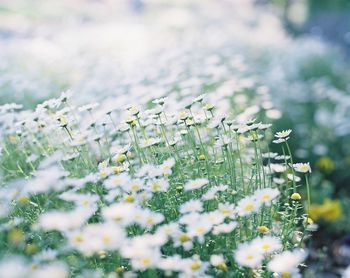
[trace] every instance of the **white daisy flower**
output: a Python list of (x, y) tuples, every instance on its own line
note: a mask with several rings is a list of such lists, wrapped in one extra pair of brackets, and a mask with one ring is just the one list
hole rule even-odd
[(293, 169), (294, 167), (295, 171), (305, 173), (309, 173), (307, 172), (311, 173), (311, 169), (309, 161), (308, 163), (299, 163), (293, 164)]
[(216, 235), (230, 233), (237, 227), (237, 222), (231, 222), (229, 223), (223, 223), (219, 225), (215, 226), (214, 226), (213, 230), (213, 234)]
[(250, 244), (244, 243), (239, 245), (235, 253), (235, 260), (240, 266), (252, 268), (257, 268), (261, 266), (264, 257), (263, 257), (262, 253), (258, 252), (257, 251), (255, 247)]
[(298, 272), (298, 266), (306, 259), (307, 255), (305, 251), (300, 249), (296, 249), (292, 251), (285, 251), (273, 257), (273, 258), (268, 264), (268, 269), (273, 272), (280, 274), (290, 274)]
[(199, 200), (190, 200), (180, 206), (180, 213), (184, 214), (186, 213), (201, 212), (203, 209), (203, 205), (201, 201)]
[(198, 189), (209, 183), (208, 179), (204, 178), (198, 178), (200, 179), (191, 180), (187, 182), (184, 186), (184, 188), (186, 191)]
[(247, 216), (253, 213), (258, 211), (260, 208), (262, 203), (259, 201), (253, 196), (249, 196), (242, 199), (238, 202), (238, 203), (236, 207), (237, 212), (239, 216)]
[(288, 137), (292, 131), (291, 129), (287, 129), (289, 130), (285, 130), (278, 132), (276, 132), (274, 136), (281, 139), (284, 139)]
[(281, 240), (279, 238), (271, 236), (265, 236), (261, 238), (259, 237), (255, 238), (251, 243), (252, 246), (256, 248), (257, 251), (262, 253), (265, 254), (269, 254), (279, 250), (283, 247)]
[(266, 205), (270, 204), (271, 202), (272, 201), (278, 197), (280, 193), (278, 189), (274, 188), (265, 188), (263, 189), (259, 189), (255, 191), (254, 196), (255, 198)]

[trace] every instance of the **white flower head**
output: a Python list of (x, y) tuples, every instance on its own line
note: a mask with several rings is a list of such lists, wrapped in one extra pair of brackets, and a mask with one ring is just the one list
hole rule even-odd
[(276, 237), (272, 236), (265, 236), (261, 238), (259, 237), (254, 239), (251, 243), (252, 245), (257, 251), (262, 253), (263, 254), (269, 254), (279, 250), (283, 247), (280, 239)]
[(287, 129), (289, 130), (285, 130), (278, 132), (275, 133), (275, 137), (279, 138), (280, 139), (284, 139), (288, 137), (292, 131), (291, 129)]
[(242, 243), (244, 244), (239, 245), (235, 253), (235, 259), (237, 263), (241, 266), (252, 268), (256, 268), (260, 267), (262, 263), (263, 257), (262, 253), (258, 252), (257, 251), (255, 247), (250, 244), (246, 243)]
[(199, 200), (191, 200), (181, 205), (180, 210), (181, 213), (183, 214), (187, 213), (200, 212), (203, 210), (203, 203)]
[(305, 259), (307, 255), (305, 251), (300, 249), (296, 249), (292, 251), (285, 251), (280, 254), (276, 255), (268, 264), (268, 269), (273, 272), (280, 274), (288, 273), (290, 274), (298, 271), (298, 267)]
[(266, 205), (271, 203), (274, 199), (278, 197), (280, 193), (278, 189), (274, 188), (265, 188), (263, 189), (258, 189), (254, 194), (255, 198)]
[(184, 186), (185, 191), (198, 189), (200, 188), (207, 184), (209, 182), (208, 179), (204, 178), (198, 178), (200, 179), (191, 180), (187, 182)]
[(309, 161), (308, 163), (299, 163), (293, 164), (293, 169), (294, 167), (295, 171), (305, 173), (309, 173), (307, 172), (311, 173), (311, 169)]
[(262, 203), (259, 201), (253, 196), (249, 196), (240, 200), (237, 205), (236, 209), (239, 216), (247, 216), (253, 213), (253, 212), (257, 212), (260, 208)]

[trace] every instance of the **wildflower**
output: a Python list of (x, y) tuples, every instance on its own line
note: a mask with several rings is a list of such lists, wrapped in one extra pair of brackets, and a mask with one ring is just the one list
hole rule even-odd
[(182, 266), (183, 264), (182, 272), (184, 272), (184, 277), (203, 277), (206, 270), (207, 270), (208, 264), (209, 263), (203, 262), (196, 256), (191, 257), (193, 258), (188, 258), (183, 261)]
[(161, 139), (159, 138), (147, 138), (149, 139), (145, 139), (141, 140), (140, 145), (140, 147), (145, 148), (155, 145), (159, 144), (161, 141)]
[(198, 156), (198, 159), (204, 161), (206, 158), (207, 157), (203, 154), (202, 154)]
[(212, 225), (208, 219), (202, 218), (200, 222), (193, 223), (189, 224), (187, 229), (190, 237), (196, 237), (200, 243), (204, 243), (204, 235), (208, 233), (212, 228)]
[(29, 272), (30, 271), (29, 267), (21, 257), (5, 257), (4, 259), (0, 261), (0, 272), (3, 277), (20, 278), (22, 278), (26, 276), (24, 274)]
[(103, 183), (104, 185), (107, 189), (111, 189), (119, 187), (121, 187), (126, 184), (129, 184), (130, 182), (130, 176), (126, 173), (122, 173), (118, 175), (112, 175), (105, 180), (104, 181)]
[(124, 189), (125, 187), (126, 191), (131, 192), (136, 192), (142, 189), (143, 189), (144, 185), (144, 181), (141, 179), (131, 179), (129, 183), (124, 186)]
[(266, 189), (261, 189), (257, 190), (254, 194), (254, 197), (261, 202), (267, 205), (268, 204), (273, 200), (278, 197), (280, 193), (278, 189), (272, 188), (264, 188)]
[(255, 238), (251, 243), (253, 247), (255, 247), (257, 251), (262, 253), (265, 254), (269, 254), (279, 250), (282, 248), (282, 244), (280, 239), (276, 237), (270, 236), (265, 236), (261, 238), (259, 237)]
[(149, 187), (152, 192), (166, 192), (168, 190), (169, 186), (169, 182), (165, 179), (153, 179), (155, 180), (151, 180), (148, 184)]
[(327, 174), (331, 173), (334, 170), (335, 166), (333, 161), (330, 157), (326, 156), (322, 156), (324, 157), (319, 158), (316, 163), (316, 167), (321, 171)]
[(240, 200), (237, 205), (236, 209), (239, 216), (247, 216), (254, 212), (256, 212), (260, 209), (261, 205), (261, 202), (256, 200), (254, 197), (249, 196)]
[(275, 137), (282, 139), (284, 139), (288, 137), (292, 131), (290, 128), (289, 130), (285, 130), (278, 132), (275, 133)]
[(174, 158), (170, 158), (166, 160), (165, 160), (159, 167), (164, 176), (168, 176), (172, 174), (172, 168), (173, 168), (175, 164), (175, 160)]
[(131, 224), (131, 223), (135, 221), (135, 214), (138, 210), (137, 206), (131, 203), (118, 203), (102, 208), (102, 214), (103, 218), (107, 221), (114, 221), (120, 225), (122, 226), (126, 226)]
[(234, 218), (235, 210), (235, 208), (233, 204), (227, 203), (219, 203), (218, 206), (218, 211), (224, 215), (225, 217)]
[(245, 243), (239, 245), (235, 253), (235, 261), (241, 266), (252, 268), (256, 268), (260, 267), (262, 263), (263, 257), (262, 253), (258, 252), (257, 251), (255, 247), (247, 243)]
[(53, 277), (56, 278), (66, 278), (70, 275), (68, 275), (68, 271), (67, 267), (62, 263), (56, 262), (55, 263), (51, 263), (49, 264), (43, 265), (33, 271), (30, 277), (37, 278)]
[(298, 267), (305, 259), (307, 255), (304, 250), (296, 249), (292, 251), (285, 251), (273, 257), (273, 258), (268, 264), (268, 269), (273, 272), (277, 273), (281, 275), (290, 275), (296, 273), (298, 273)]
[(213, 110), (215, 106), (212, 104), (205, 104), (203, 108), (208, 111), (212, 111)]
[(301, 195), (298, 193), (293, 193), (290, 198), (293, 200), (300, 200), (301, 199)]
[(301, 180), (301, 178), (295, 175), (291, 174), (287, 174), (287, 178), (292, 181), (294, 180), (296, 182), (300, 182)]
[(297, 164), (293, 164), (293, 168), (298, 172), (307, 173), (307, 172), (311, 173), (311, 168), (309, 163), (295, 163)]
[(140, 113), (140, 111), (138, 107), (136, 106), (132, 106), (128, 108), (128, 112), (129, 111), (131, 115), (136, 116)]
[(217, 268), (225, 272), (229, 269), (228, 268), (225, 262), (223, 255), (211, 255), (210, 260), (211, 265), (212, 265)]
[(135, 201), (135, 197), (132, 195), (127, 195), (124, 197), (124, 201), (127, 203), (133, 203)]
[(185, 111), (181, 111), (183, 112), (180, 112), (179, 116), (178, 116), (180, 120), (185, 121), (187, 120), (189, 116), (187, 112)]
[(213, 234), (215, 235), (231, 233), (237, 226), (237, 222), (233, 222), (235, 221), (228, 223), (223, 223), (219, 225), (214, 226), (213, 229)]
[(184, 186), (185, 191), (198, 189), (209, 183), (208, 179), (204, 178), (198, 178), (200, 179), (191, 180), (187, 182)]
[(116, 154), (113, 159), (115, 162), (120, 163), (126, 160), (126, 155), (124, 154)]
[(69, 212), (51, 211), (47, 212), (40, 215), (38, 222), (39, 227), (47, 231), (54, 230), (63, 231), (68, 231), (77, 228), (81, 227), (86, 220), (91, 217), (95, 210), (91, 210), (84, 208), (78, 208)]
[(341, 204), (339, 200), (335, 200), (325, 199), (323, 203), (323, 204), (318, 205), (316, 204), (312, 204), (309, 209), (309, 215), (312, 220), (317, 221), (321, 219), (322, 219), (328, 222), (333, 222), (339, 220), (342, 216), (342, 208)]
[(203, 210), (203, 205), (201, 201), (199, 200), (191, 200), (181, 205), (180, 210), (181, 213), (183, 214), (187, 213), (200, 212)]
[(270, 232), (268, 231), (270, 231), (268, 227), (264, 226), (258, 226), (257, 229), (258, 232), (262, 234), (266, 234)]
[(200, 95), (193, 100), (193, 102), (197, 102), (201, 103), (203, 100), (205, 96), (205, 94), (202, 94)]
[(139, 257), (133, 258), (132, 257), (131, 262), (133, 269), (137, 270), (141, 270), (143, 271), (147, 269), (152, 268), (156, 266), (160, 257), (156, 252), (150, 252), (149, 254)]
[(24, 234), (22, 230), (18, 229), (14, 229), (10, 231), (8, 236), (8, 240), (13, 244), (19, 244), (24, 238)]

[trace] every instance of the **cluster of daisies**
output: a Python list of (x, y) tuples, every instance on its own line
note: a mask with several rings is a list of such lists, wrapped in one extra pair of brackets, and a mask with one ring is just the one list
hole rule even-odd
[[(292, 130), (271, 133), (270, 126), (252, 118), (251, 107), (241, 107), (242, 112), (237, 114), (230, 113), (209, 102), (209, 95), (202, 94), (189, 101), (180, 109), (165, 97), (155, 99), (145, 106), (128, 106), (116, 109), (103, 109), (96, 103), (75, 107), (68, 93), (64, 93), (58, 98), (44, 102), (33, 111), (24, 111), (16, 104), (1, 106), (2, 135), (1, 161), (3, 180), (0, 192), (1, 215), (0, 272), (7, 277), (152, 277), (172, 276), (187, 277), (246, 276), (267, 277), (273, 274), (283, 277), (298, 277), (307, 253), (303, 249), (305, 240), (314, 223), (307, 217), (304, 207), (309, 205), (308, 174), (311, 170), (309, 164), (294, 163), (288, 141)], [(271, 139), (280, 150), (280, 154), (269, 151)], [(265, 119), (261, 109), (254, 109), (257, 118)], [(231, 101), (225, 93), (225, 101)]]

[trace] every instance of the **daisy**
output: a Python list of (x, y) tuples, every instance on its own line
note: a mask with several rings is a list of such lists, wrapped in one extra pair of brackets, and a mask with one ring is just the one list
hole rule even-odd
[(161, 178), (163, 179), (154, 179), (152, 180), (147, 184), (149, 188), (152, 192), (166, 192), (168, 190), (169, 186), (169, 182), (165, 179)]
[(149, 252), (149, 254), (131, 259), (131, 264), (134, 270), (139, 270), (144, 271), (147, 269), (154, 268), (158, 263), (160, 259), (160, 257), (159, 252), (155, 252), (157, 251), (153, 252)]
[(284, 274), (290, 275), (294, 273), (298, 273), (298, 266), (305, 260), (307, 255), (306, 252), (300, 249), (296, 249), (292, 251), (285, 251), (273, 257), (273, 258), (267, 265), (269, 270), (276, 273), (283, 275)]
[(220, 264), (224, 264), (225, 262), (224, 256), (222, 255), (218, 255), (214, 254), (210, 256), (210, 261), (211, 265), (213, 265), (215, 267), (219, 266)]
[(265, 236), (261, 238), (260, 237), (256, 238), (251, 242), (252, 246), (256, 248), (257, 251), (262, 253), (263, 254), (269, 254), (274, 252), (280, 250), (283, 246), (280, 239), (276, 237), (270, 236)]
[(205, 262), (203, 262), (198, 258), (195, 255), (194, 257), (186, 259), (185, 258), (182, 264), (183, 268), (182, 269), (183, 275), (180, 274), (179, 278), (180, 277), (206, 277), (205, 272), (207, 269), (209, 265), (209, 263)]
[(311, 169), (309, 161), (308, 163), (299, 163), (293, 164), (293, 169), (294, 167), (295, 171), (305, 173), (309, 173), (307, 172), (311, 173)]
[(273, 200), (278, 197), (280, 193), (278, 189), (274, 188), (265, 188), (263, 189), (259, 189), (255, 191), (254, 196), (255, 198), (266, 205), (270, 204), (272, 200)]
[(239, 245), (235, 253), (235, 259), (237, 263), (241, 266), (252, 268), (257, 268), (261, 266), (264, 257), (263, 257), (262, 253), (258, 252), (257, 251), (255, 247), (249, 244), (245, 243)]
[(157, 266), (158, 268), (163, 270), (167, 273), (169, 272), (169, 276), (171, 276), (171, 274), (170, 272), (177, 272), (181, 271), (182, 267), (181, 265), (182, 263), (182, 259), (179, 255), (175, 255), (173, 256), (169, 256), (165, 258), (161, 258), (158, 262)]
[(174, 247), (180, 247), (180, 246), (184, 248), (184, 250), (188, 251), (192, 249), (193, 248), (193, 244), (192, 239), (187, 233), (179, 231), (179, 232), (176, 233), (172, 235), (172, 239), (174, 243)]
[(213, 210), (215, 211), (206, 212), (208, 213), (203, 214), (203, 218), (204, 217), (213, 225), (218, 225), (224, 222), (225, 220), (225, 216), (217, 210)]
[(236, 210), (239, 216), (247, 216), (254, 212), (257, 212), (260, 208), (262, 203), (260, 201), (256, 200), (256, 198), (252, 196), (249, 196), (242, 199), (237, 203)]
[(159, 166), (159, 167), (161, 171), (164, 176), (168, 176), (172, 174), (172, 168), (173, 168), (175, 164), (175, 160), (174, 158), (170, 158), (166, 160)]
[(184, 186), (184, 188), (186, 191), (198, 189), (209, 183), (208, 179), (204, 178), (198, 178), (200, 179), (191, 180), (187, 182)]
[(124, 185), (124, 189), (129, 192), (136, 192), (142, 189), (144, 189), (144, 181), (141, 179), (131, 179), (130, 182)]
[(223, 223), (219, 225), (215, 226), (214, 226), (213, 230), (213, 234), (216, 235), (230, 233), (237, 227), (237, 222), (231, 222), (229, 223)]
[(102, 208), (102, 215), (105, 220), (106, 221), (110, 221), (115, 222), (122, 226), (127, 226), (134, 222), (135, 220), (135, 214), (138, 210), (137, 206), (131, 203), (117, 203), (110, 206)]
[(122, 173), (118, 175), (113, 175), (109, 177), (105, 180), (103, 181), (103, 185), (108, 189), (112, 189), (117, 188), (130, 183), (130, 176), (126, 173)]
[(218, 206), (218, 210), (223, 216), (231, 218), (234, 218), (235, 214), (235, 208), (233, 204), (227, 203), (219, 203)]
[(200, 212), (203, 210), (203, 203), (199, 200), (190, 200), (180, 206), (180, 213), (185, 214), (187, 213)]
[(287, 174), (287, 178), (292, 181), (294, 180), (296, 182), (300, 182), (301, 180), (301, 178), (295, 175), (291, 174)]
[(284, 139), (288, 137), (292, 131), (291, 129), (287, 129), (289, 130), (285, 130), (278, 132), (276, 132), (274, 136), (280, 139)]
[(200, 243), (204, 243), (204, 236), (212, 229), (213, 225), (207, 219), (203, 218), (200, 222), (192, 223), (187, 227), (188, 233), (191, 238), (196, 237), (197, 239)]

